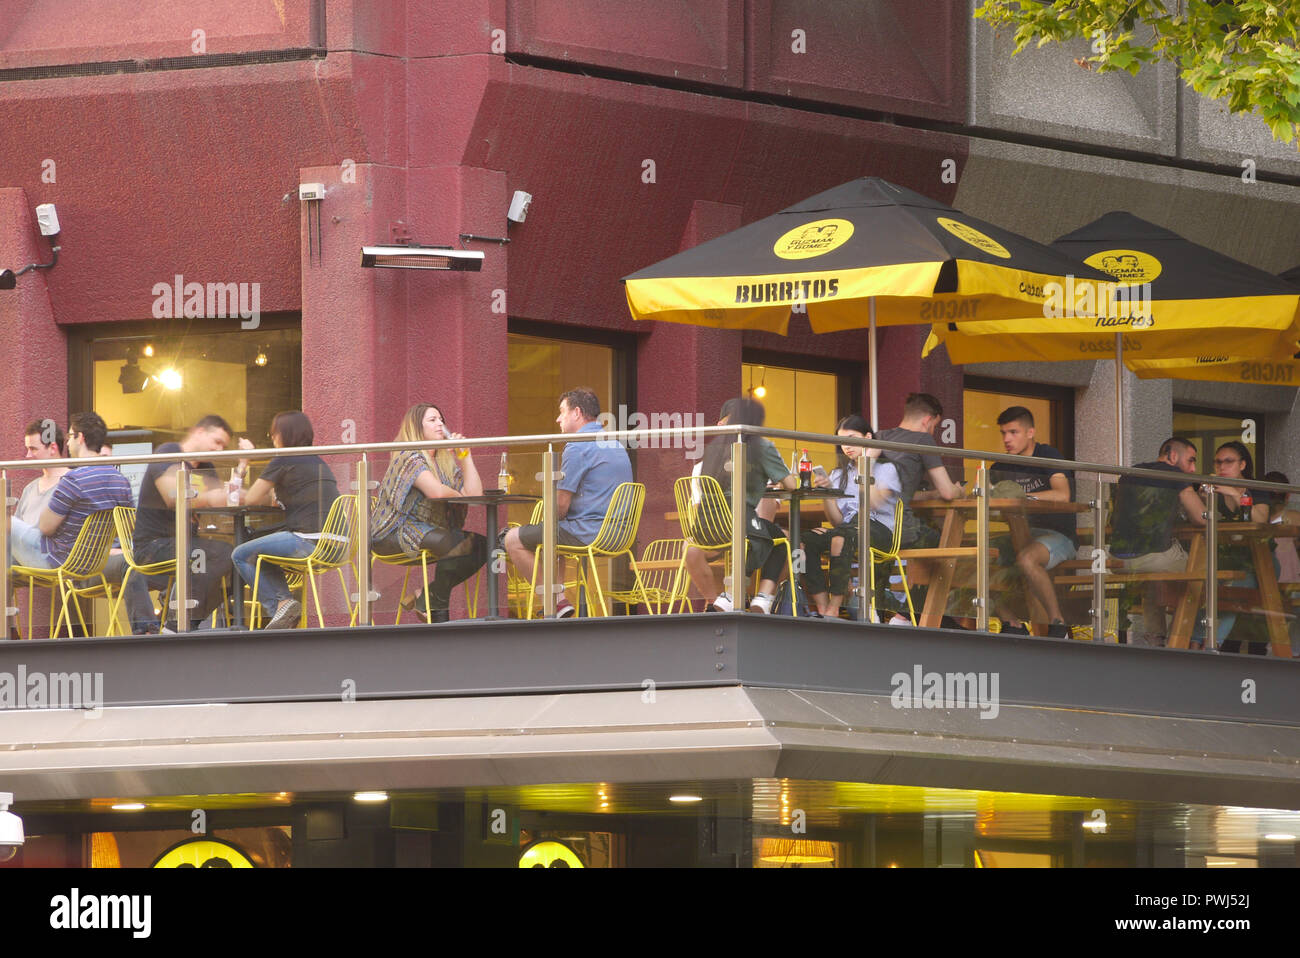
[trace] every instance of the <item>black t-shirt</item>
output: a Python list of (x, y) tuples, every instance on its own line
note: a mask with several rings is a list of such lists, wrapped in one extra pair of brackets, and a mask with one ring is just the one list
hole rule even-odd
[(1182, 490), (1190, 486), (1181, 470), (1165, 461), (1138, 464), (1136, 468), (1174, 473), (1168, 481), (1126, 476), (1121, 477), (1116, 487), (1110, 546), (1111, 553), (1120, 559), (1169, 550), (1173, 540), (1173, 527), (1180, 513), (1180, 498)]
[[(175, 535), (175, 511), (166, 505), (157, 487), (157, 480), (177, 463), (150, 463), (143, 478), (137, 510), (134, 540), (137, 545), (157, 539), (173, 539)], [(219, 481), (214, 464), (209, 461), (198, 463), (192, 472), (212, 481)], [(154, 451), (159, 454), (181, 452), (180, 443), (170, 442), (162, 445)], [(192, 533), (197, 534), (197, 516), (192, 520)]]
[[(1074, 472), (1047, 467), (1020, 466), (997, 462), (990, 471), (990, 480), (993, 484), (1006, 480), (1014, 481), (1022, 487), (1027, 495), (1032, 496), (1051, 489), (1050, 477), (1060, 471), (1068, 480), (1070, 502), (1074, 500), (1076, 494)], [(1057, 514), (1035, 514), (1029, 517), (1031, 527), (1061, 532), (1077, 546), (1076, 516), (1072, 513)], [(1034, 458), (1064, 459), (1063, 453), (1047, 444), (1037, 443), (1032, 454)]]
[(277, 497), (286, 510), (285, 530), (303, 533), (319, 533), (323, 529), (330, 507), (338, 496), (336, 479), (329, 467), (318, 455), (278, 457), (264, 469), (260, 477), (274, 485)]
[(876, 437), (886, 441), (932, 446), (936, 448), (935, 454), (923, 454), (907, 452), (881, 452), (880, 461), (893, 463), (897, 469), (901, 491), (901, 497), (904, 504), (902, 545), (910, 545), (918, 539), (919, 523), (911, 509), (911, 502), (920, 484), (930, 470), (943, 465), (938, 446), (931, 434), (904, 428), (900, 426), (880, 431)]

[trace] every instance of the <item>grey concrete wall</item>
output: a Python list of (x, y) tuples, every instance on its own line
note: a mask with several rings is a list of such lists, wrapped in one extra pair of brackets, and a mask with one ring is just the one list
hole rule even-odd
[(1123, 73), (1099, 74), (1078, 65), (1075, 61), (1091, 55), (1089, 40), (1027, 49), (1013, 58), (1013, 31), (1005, 29), (997, 33), (983, 20), (972, 20), (971, 41), (970, 124), (975, 127), (1072, 140), (1083, 143), (1173, 156), (1177, 149), (1177, 80), (1171, 65), (1145, 69), (1136, 77)]

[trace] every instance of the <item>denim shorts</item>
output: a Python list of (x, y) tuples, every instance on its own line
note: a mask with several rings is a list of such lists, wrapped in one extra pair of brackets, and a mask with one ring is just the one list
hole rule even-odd
[(1046, 568), (1050, 570), (1064, 561), (1075, 558), (1077, 550), (1076, 545), (1065, 535), (1057, 531), (1038, 528), (1031, 528), (1030, 533), (1034, 540), (1044, 545), (1049, 550), (1049, 558)]

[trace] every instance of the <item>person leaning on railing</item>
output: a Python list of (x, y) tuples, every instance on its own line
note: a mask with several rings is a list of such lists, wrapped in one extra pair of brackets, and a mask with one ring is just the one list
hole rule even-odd
[[(745, 499), (747, 539), (746, 575), (761, 568), (760, 585), (750, 604), (750, 611), (770, 613), (778, 584), (786, 575), (784, 550), (776, 550), (774, 540), (787, 535), (775, 522), (760, 517), (757, 511), (770, 482), (790, 491), (797, 486), (797, 479), (788, 469), (771, 441), (761, 436), (745, 436), (746, 456)], [(686, 565), (692, 581), (705, 600), (705, 609), (724, 612), (733, 611), (733, 600), (729, 593), (718, 593), (709, 561), (713, 556), (695, 547), (689, 547), (686, 554)], [(730, 463), (732, 438), (725, 435), (712, 439), (704, 451), (702, 473), (717, 480), (730, 505), (731, 489)], [(766, 412), (760, 402), (746, 398), (737, 398), (730, 410), (727, 424), (763, 426)]]
[[(233, 551), (232, 560), (244, 582), (252, 586), (256, 578), (258, 597), (268, 617), (267, 629), (287, 628), (297, 624), (302, 605), (292, 597), (283, 572), (279, 567), (265, 562), (257, 578), (257, 558), (261, 555), (300, 559), (311, 554), (316, 547), (331, 507), (338, 494), (336, 479), (328, 465), (317, 455), (279, 456), (272, 460), (247, 492), (245, 502), (250, 505), (270, 504), (272, 492), (286, 512), (284, 529), (245, 542)], [(311, 446), (314, 440), (314, 430), (308, 417), (301, 410), (277, 413), (272, 422), (270, 437), (275, 448)]]
[[(435, 578), (424, 586), (430, 590), (429, 605), (431, 622), (448, 622), (451, 590), (487, 563), (487, 542), (482, 535), (462, 530), (467, 507), (452, 501), (463, 496), (482, 496), (482, 482), (471, 454), (464, 452), (460, 458), (449, 449), (439, 449), (435, 455), (424, 449), (395, 453), (378, 488), (370, 525), (372, 548), (378, 555), (403, 553), (416, 558), (423, 549), (437, 559)], [(448, 431), (439, 407), (421, 403), (408, 409), (394, 442), (464, 438), (461, 434)], [(425, 603), (422, 591), (403, 605), (423, 616)]]

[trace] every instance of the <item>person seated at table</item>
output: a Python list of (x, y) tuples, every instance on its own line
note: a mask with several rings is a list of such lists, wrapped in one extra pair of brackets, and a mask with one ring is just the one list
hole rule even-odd
[[(797, 487), (797, 478), (790, 473), (775, 446), (763, 436), (745, 436), (746, 453), (745, 500), (747, 538), (746, 575), (761, 569), (759, 588), (749, 606), (751, 612), (771, 613), (778, 583), (784, 579), (787, 571), (783, 552), (776, 549), (774, 539), (786, 537), (786, 532), (769, 519), (761, 518), (757, 511), (770, 482), (788, 491)], [(686, 565), (692, 581), (705, 600), (705, 610), (728, 612), (734, 609), (730, 593), (719, 593), (709, 562), (720, 553), (689, 547), (686, 554)], [(729, 468), (733, 438), (721, 435), (710, 441), (705, 450), (702, 473), (717, 480), (731, 506), (731, 478)], [(766, 412), (760, 402), (746, 398), (738, 398), (734, 402), (728, 424), (763, 426)]]
[[(379, 486), (369, 528), (373, 552), (380, 554), (403, 554), (415, 558), (425, 549), (437, 560), (434, 579), (423, 587), (428, 590), (429, 623), (444, 623), (450, 620), (449, 604), (452, 589), (486, 565), (488, 551), (485, 536), (463, 530), (467, 507), (454, 501), (461, 497), (483, 495), (483, 486), (472, 455), (465, 451), (461, 457), (446, 447), (435, 454), (423, 449), (395, 453)], [(393, 442), (465, 438), (448, 429), (438, 406), (422, 403), (410, 407)], [(423, 591), (405, 602), (403, 608), (425, 615), (425, 599)]]
[[(586, 546), (597, 538), (618, 486), (633, 481), (630, 460), (622, 443), (611, 440), (590, 441), (565, 444), (560, 467), (561, 476), (556, 487), (556, 545)], [(580, 387), (565, 392), (560, 398), (556, 422), (564, 434), (601, 432), (599, 399), (593, 390)], [(543, 539), (543, 524), (535, 523), (511, 529), (503, 536), (505, 549), (522, 579), (532, 582), (536, 552)], [(576, 614), (576, 608), (562, 595), (556, 603), (555, 618), (567, 618)], [(563, 576), (557, 568), (556, 582), (564, 582)]]
[[(1238, 614), (1232, 611), (1220, 611), (1216, 627), (1216, 646), (1223, 652), (1240, 652), (1243, 641), (1247, 643), (1252, 654), (1266, 654), (1268, 638), (1261, 618), (1253, 616), (1242, 622), (1236, 638), (1228, 639), (1237, 624)], [(1242, 513), (1241, 498), (1247, 486), (1215, 483), (1217, 517), (1221, 523), (1244, 522), (1267, 523), (1269, 516), (1268, 502), (1254, 501), (1247, 516)], [(1217, 564), (1218, 570), (1245, 572), (1245, 578), (1232, 583), (1237, 587), (1254, 589), (1258, 584), (1249, 544), (1228, 542), (1228, 530), (1219, 530)], [(1253, 458), (1244, 444), (1238, 441), (1228, 441), (1216, 448), (1214, 459), (1215, 475), (1228, 479), (1249, 480), (1253, 478)], [(1200, 648), (1204, 642), (1205, 630), (1198, 617), (1198, 623), (1193, 632), (1191, 648)]]
[[(1187, 567), (1187, 553), (1173, 533), (1174, 525), (1183, 513), (1192, 524), (1204, 525), (1204, 505), (1192, 484), (1180, 477), (1197, 471), (1197, 452), (1190, 440), (1175, 436), (1161, 444), (1157, 461), (1137, 464), (1135, 468), (1171, 473), (1167, 481), (1123, 475), (1116, 484), (1111, 519), (1112, 530), (1107, 545), (1108, 555), (1123, 561), (1123, 573), (1183, 572)], [(1163, 645), (1167, 630), (1165, 615), (1160, 597), (1162, 583), (1152, 582), (1143, 584), (1142, 628), (1129, 627), (1128, 645)], [(1123, 623), (1132, 601), (1127, 593), (1139, 591), (1127, 588), (1119, 612), (1119, 621)]]
[[(1041, 603), (1048, 616), (1050, 637), (1069, 637), (1069, 629), (1064, 621), (1057, 596), (1048, 572), (1062, 562), (1075, 557), (1078, 546), (1075, 513), (1035, 515), (1029, 533), (1032, 541), (1015, 556), (1015, 563), (1024, 578), (1030, 594)], [(1072, 502), (1075, 495), (1074, 472), (1047, 467), (1026, 466), (997, 463), (990, 471), (990, 481), (995, 487), (1002, 482), (1014, 483), (1027, 498), (1045, 501)], [(997, 420), (1006, 452), (1012, 455), (1059, 460), (1064, 458), (1059, 450), (1035, 440), (1035, 427), (1033, 413), (1020, 405), (1003, 410)], [(1003, 626), (1003, 633), (1028, 635), (1028, 629), (1007, 605), (1003, 605), (998, 613), (1010, 623)], [(993, 488), (993, 496), (999, 497), (998, 489)]]
[[(950, 502), (963, 494), (961, 484), (953, 482), (943, 464), (933, 432), (942, 419), (943, 409), (937, 398), (927, 393), (911, 393), (904, 400), (904, 416), (898, 426), (880, 431), (876, 438), (887, 441), (936, 447), (934, 454), (888, 451), (881, 453), (880, 461), (893, 463), (898, 470), (904, 504), (902, 544), (904, 548), (931, 548), (939, 542), (940, 534), (934, 527), (916, 518), (911, 508), (912, 499), (940, 498)], [(917, 492), (922, 481), (928, 481), (931, 490)]]
[[(256, 580), (258, 597), (266, 613), (268, 629), (289, 628), (298, 623), (302, 605), (292, 597), (282, 569), (270, 563), (263, 563), (259, 578), (257, 572), (257, 558), (262, 555), (300, 559), (311, 554), (318, 543), (332, 504), (338, 496), (337, 480), (328, 465), (317, 455), (274, 457), (246, 493), (245, 503), (251, 505), (271, 504), (272, 492), (286, 512), (283, 529), (245, 542), (233, 550), (232, 560), (242, 579), (251, 588)], [(315, 431), (308, 417), (301, 410), (277, 413), (272, 421), (270, 437), (275, 448), (312, 446)]]
[[(851, 567), (858, 554), (857, 526), (859, 475), (858, 464), (863, 455), (875, 459), (881, 455), (878, 449), (864, 450), (861, 446), (841, 445), (837, 451), (838, 464), (828, 477), (814, 476), (813, 485), (844, 490), (844, 498), (825, 501), (825, 511), (832, 528), (805, 529), (800, 536), (807, 563), (804, 575), (804, 591), (817, 610), (814, 617), (837, 618), (849, 584)], [(870, 523), (872, 547), (886, 551), (892, 545), (895, 505), (901, 494), (901, 485), (895, 464), (878, 461), (872, 471), (872, 485), (870, 491)], [(860, 415), (849, 415), (839, 422), (836, 432), (840, 437), (871, 438), (869, 424)], [(822, 555), (829, 555), (829, 590), (821, 565)], [(882, 592), (888, 577), (877, 574), (877, 593)]]
[[(176, 477), (179, 468), (176, 463), (160, 462), (148, 465), (142, 480), (134, 533), (134, 550), (137, 563), (143, 565), (174, 559), (176, 555), (175, 523)], [(189, 576), (190, 597), (198, 602), (189, 612), (190, 625), (196, 628), (223, 602), (223, 582), (232, 570), (230, 543), (198, 537), (198, 516), (191, 516), (190, 557), (181, 564)], [(207, 415), (198, 421), (180, 442), (164, 443), (153, 451), (157, 454), (183, 452), (197, 455), (187, 463), (205, 487), (191, 502), (191, 507), (220, 507), (228, 505), (227, 490), (212, 462), (198, 459), (197, 454), (224, 450), (234, 435), (229, 423), (219, 415)], [(241, 480), (248, 467), (248, 459), (241, 459), (233, 471)], [(175, 629), (175, 610), (168, 613), (167, 629)], [(241, 449), (255, 448), (247, 438), (241, 438), (238, 444)], [(143, 580), (133, 575), (130, 581), (143, 584)]]

